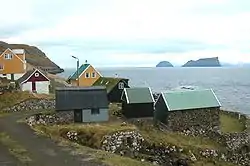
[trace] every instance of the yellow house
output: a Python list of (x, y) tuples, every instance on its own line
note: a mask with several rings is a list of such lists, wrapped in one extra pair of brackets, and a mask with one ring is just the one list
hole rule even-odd
[(0, 76), (5, 77), (12, 80), (13, 81), (18, 79), (23, 76), (26, 71), (26, 66), (25, 53), (24, 49), (13, 49), (7, 48), (4, 52), (0, 54)]
[[(84, 64), (78, 69), (79, 81), (79, 86), (91, 86), (101, 77), (102, 77), (101, 75), (92, 65), (88, 64)], [(78, 85), (78, 83), (77, 70), (75, 73), (68, 78), (68, 81), (71, 85), (76, 86)]]

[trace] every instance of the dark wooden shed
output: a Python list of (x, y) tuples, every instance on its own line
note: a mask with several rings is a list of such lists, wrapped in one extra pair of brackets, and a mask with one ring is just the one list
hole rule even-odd
[(150, 88), (146, 87), (135, 87), (133, 88), (125, 88), (122, 95), (122, 112), (125, 117), (130, 118), (153, 117), (154, 109), (154, 100), (152, 92)]
[(101, 77), (92, 85), (95, 86), (105, 86), (107, 91), (108, 99), (111, 103), (120, 103), (121, 101), (121, 96), (123, 92), (124, 88), (129, 88), (128, 81), (129, 83), (129, 79), (123, 78), (104, 77)]
[(109, 103), (107, 97), (107, 93), (105, 87), (63, 87), (61, 88), (57, 88), (56, 91), (56, 110), (59, 111), (74, 111), (74, 118), (75, 122), (91, 122), (108, 121), (109, 117), (108, 109), (109, 105)]

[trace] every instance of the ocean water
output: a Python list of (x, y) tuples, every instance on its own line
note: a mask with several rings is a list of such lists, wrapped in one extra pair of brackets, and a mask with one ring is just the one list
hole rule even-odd
[[(116, 73), (120, 77), (130, 78), (129, 82), (130, 86), (150, 86), (153, 92), (158, 92), (166, 90), (174, 89), (183, 86), (189, 86), (203, 88), (212, 88), (220, 101), (224, 109), (232, 111), (238, 111), (246, 114), (250, 114), (250, 68), (98, 68), (99, 72), (104, 76), (115, 76)], [(66, 69), (65, 72), (60, 74), (61, 76), (68, 77), (75, 69)]]

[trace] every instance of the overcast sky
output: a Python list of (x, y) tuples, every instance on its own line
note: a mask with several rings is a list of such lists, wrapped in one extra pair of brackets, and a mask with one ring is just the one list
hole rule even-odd
[(75, 62), (71, 55), (78, 56), (83, 64), (87, 58), (88, 62), (96, 66), (155, 66), (159, 61), (166, 60), (178, 65), (182, 64), (191, 59), (196, 59), (204, 57), (211, 57), (218, 56), (222, 62), (237, 63), (250, 62), (250, 0), (130, 0), (52, 0), (0, 0), (2, 5), (0, 19), (0, 40), (11, 43), (24, 43), (37, 46), (45, 52), (49, 58), (62, 67), (75, 67)]

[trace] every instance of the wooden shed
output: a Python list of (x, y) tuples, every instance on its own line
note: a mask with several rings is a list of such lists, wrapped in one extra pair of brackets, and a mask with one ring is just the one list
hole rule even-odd
[(116, 103), (120, 103), (121, 101), (121, 96), (123, 92), (124, 88), (129, 88), (129, 87), (128, 83), (129, 79), (123, 78), (103, 77), (101, 77), (92, 85), (95, 86), (105, 86), (106, 88), (109, 102)]
[(74, 121), (77, 122), (95, 122), (108, 121), (109, 117), (109, 114), (108, 110), (109, 104), (107, 97), (107, 93), (105, 87), (64, 87), (62, 88), (57, 88), (56, 91), (56, 110), (59, 111), (74, 111)]
[(150, 88), (146, 87), (134, 87), (132, 88), (125, 88), (121, 97), (122, 97), (122, 111), (125, 117), (130, 118), (152, 117), (153, 117), (154, 107), (154, 100), (152, 92)]

